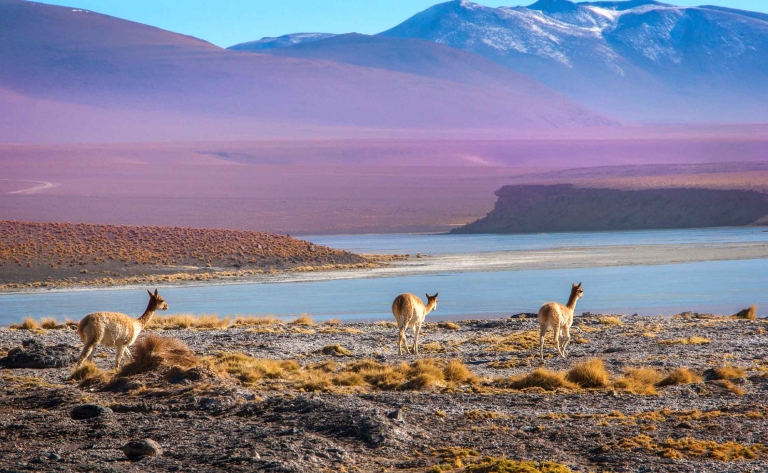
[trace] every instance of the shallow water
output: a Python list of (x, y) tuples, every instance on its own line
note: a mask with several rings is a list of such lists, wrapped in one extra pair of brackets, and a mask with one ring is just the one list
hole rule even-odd
[(479, 235), (423, 234), (418, 235), (408, 234), (338, 235), (308, 236), (299, 237), (315, 243), (359, 253), (393, 254), (416, 253), (430, 254), (463, 253), (515, 250), (537, 250), (551, 248), (629, 245), (685, 244), (708, 243), (744, 243), (768, 241), (768, 227), (745, 227), (729, 228), (603, 232), (548, 233), (509, 235), (483, 234)]
[[(251, 314), (289, 317), (307, 313), (319, 320), (336, 317), (343, 320), (363, 319), (368, 320), (391, 319), (390, 303), (400, 292), (412, 292), (420, 296), (440, 291), (438, 309), (428, 319), (490, 318), (524, 312), (536, 312), (542, 303), (551, 300), (566, 302), (571, 283), (583, 281), (585, 296), (577, 306), (577, 314), (585, 311), (648, 315), (670, 315), (686, 310), (730, 314), (757, 302), (760, 316), (768, 315), (768, 266), (766, 260), (740, 260), (653, 266), (632, 266), (571, 269), (460, 273), (384, 278), (354, 279), (298, 283), (252, 284), (161, 288), (161, 292), (170, 305), (170, 313), (237, 315)], [(146, 305), (146, 292), (142, 289), (109, 289), (50, 293), (8, 294), (0, 296), (0, 327), (16, 322), (27, 316), (80, 319), (86, 313), (99, 310), (115, 310), (138, 316)]]

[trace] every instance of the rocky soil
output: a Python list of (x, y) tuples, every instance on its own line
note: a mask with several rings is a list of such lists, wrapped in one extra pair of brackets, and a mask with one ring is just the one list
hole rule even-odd
[[(251, 382), (242, 377), (217, 373), (204, 363), (189, 371), (140, 374), (106, 386), (103, 379), (81, 384), (68, 380), (73, 366), (45, 368), (0, 368), (0, 471), (267, 471), (272, 472), (377, 471), (585, 471), (642, 472), (755, 472), (768, 470), (768, 428), (768, 356), (767, 321), (700, 317), (657, 318), (632, 316), (607, 317), (586, 314), (576, 318), (568, 359), (555, 357), (550, 333), (547, 338), (545, 368), (559, 373), (590, 359), (601, 358), (612, 380), (601, 388), (509, 389), (499, 380), (531, 372), (540, 367), (535, 348), (537, 321), (522, 314), (508, 319), (428, 324), (422, 332), (422, 355), (397, 355), (395, 328), (384, 324), (302, 325), (269, 324), (219, 330), (167, 330), (154, 333), (183, 340), (199, 358), (213, 359), (222, 353), (240, 353), (259, 359), (294, 360), (303, 368), (321, 365), (331, 372), (367, 359), (394, 365), (419, 359), (460, 360), (476, 375), (476, 381), (393, 388), (300, 382), (278, 375)], [(79, 352), (80, 341), (71, 329), (37, 331), (0, 329), (0, 356), (12, 355), (16, 367), (38, 362), (53, 366)], [(704, 377), (699, 381), (656, 388), (657, 394), (636, 394), (616, 382), (629, 368), (652, 368), (663, 374), (684, 366)], [(502, 469), (503, 459), (534, 462), (535, 470)], [(101, 347), (96, 362), (103, 371), (111, 367), (114, 353)], [(715, 380), (710, 368), (737, 367), (728, 380)]]

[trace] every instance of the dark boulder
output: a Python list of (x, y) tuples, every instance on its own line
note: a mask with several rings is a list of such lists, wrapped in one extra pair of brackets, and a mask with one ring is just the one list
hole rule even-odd
[(0, 366), (7, 368), (33, 368), (33, 369), (66, 367), (72, 364), (76, 361), (79, 354), (79, 350), (72, 346), (63, 344), (51, 346), (45, 345), (40, 341), (33, 339), (27, 339), (22, 342), (22, 347), (17, 347), (10, 350), (5, 358), (0, 358)]

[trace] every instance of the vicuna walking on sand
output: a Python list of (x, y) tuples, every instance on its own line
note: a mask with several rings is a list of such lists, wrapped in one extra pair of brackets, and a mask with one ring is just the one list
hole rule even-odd
[(573, 315), (577, 300), (583, 296), (584, 292), (582, 288), (582, 283), (572, 284), (572, 290), (567, 305), (563, 305), (555, 302), (549, 302), (543, 305), (539, 311), (538, 318), (540, 325), (540, 350), (542, 363), (544, 360), (544, 338), (549, 326), (553, 328), (554, 334), (554, 339), (559, 353), (562, 357), (566, 357), (566, 348), (570, 340), (570, 328), (573, 322)]
[(98, 344), (116, 349), (115, 369), (117, 369), (124, 354), (133, 359), (128, 348), (133, 345), (141, 331), (148, 325), (156, 310), (168, 310), (168, 305), (155, 289), (154, 294), (148, 290), (150, 298), (147, 308), (140, 318), (134, 319), (124, 314), (115, 312), (97, 312), (86, 315), (78, 324), (78, 334), (85, 345), (77, 361), (78, 368), (86, 358), (92, 361), (95, 350)]
[(421, 327), (426, 317), (431, 311), (436, 309), (438, 300), (438, 292), (433, 297), (426, 293), (427, 301), (426, 307), (422, 302), (421, 299), (412, 294), (401, 294), (397, 296), (392, 305), (392, 311), (397, 321), (399, 330), (398, 347), (400, 356), (403, 354), (403, 346), (408, 353), (412, 353), (406, 342), (405, 331), (411, 325), (414, 334), (413, 353), (418, 354), (418, 344)]

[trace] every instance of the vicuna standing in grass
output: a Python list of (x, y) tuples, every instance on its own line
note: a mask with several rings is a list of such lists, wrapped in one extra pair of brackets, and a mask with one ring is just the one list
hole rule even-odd
[(544, 341), (545, 335), (549, 327), (553, 328), (555, 341), (559, 354), (564, 358), (566, 355), (566, 348), (570, 340), (570, 328), (573, 322), (573, 315), (577, 300), (583, 296), (584, 292), (582, 288), (582, 283), (572, 284), (572, 290), (567, 305), (563, 305), (555, 302), (549, 302), (543, 305), (539, 311), (538, 318), (540, 325), (540, 351), (542, 363), (544, 360)]
[(97, 312), (86, 315), (78, 324), (78, 334), (83, 342), (84, 347), (77, 361), (78, 368), (85, 359), (92, 360), (95, 350), (98, 344), (116, 349), (115, 369), (117, 369), (124, 354), (132, 358), (128, 349), (136, 340), (141, 331), (148, 325), (156, 310), (168, 310), (168, 305), (155, 289), (154, 294), (148, 290), (150, 298), (147, 308), (140, 318), (134, 319), (124, 314), (115, 312)]
[(422, 302), (421, 299), (412, 294), (401, 294), (397, 296), (392, 305), (392, 311), (397, 321), (399, 330), (398, 347), (400, 356), (403, 354), (403, 345), (408, 353), (412, 353), (406, 342), (405, 331), (411, 325), (414, 334), (413, 353), (418, 354), (418, 344), (421, 327), (426, 317), (431, 311), (436, 309), (438, 300), (438, 292), (433, 297), (426, 293), (427, 301), (426, 307)]

